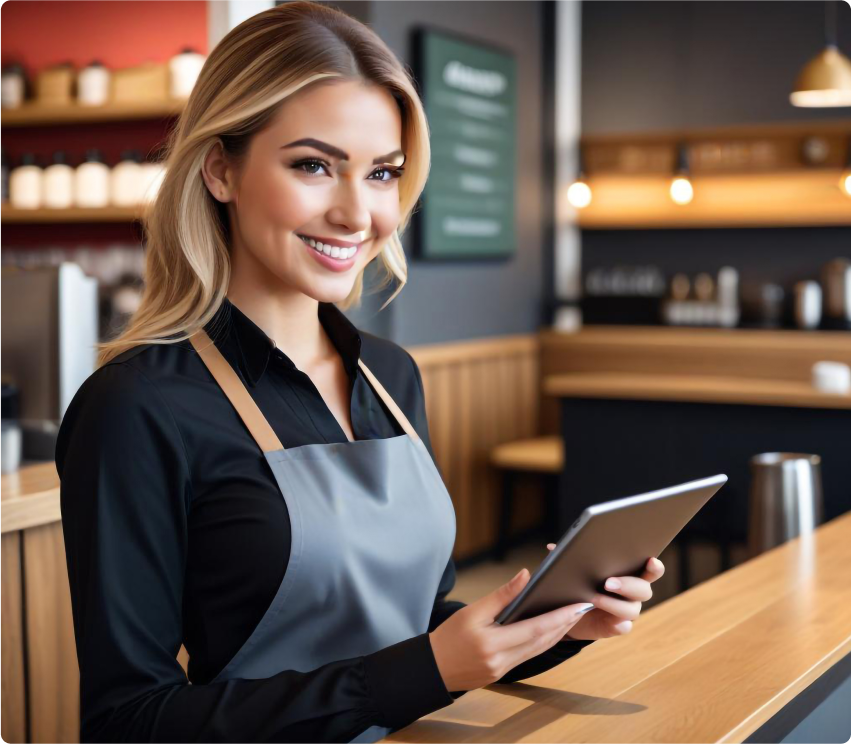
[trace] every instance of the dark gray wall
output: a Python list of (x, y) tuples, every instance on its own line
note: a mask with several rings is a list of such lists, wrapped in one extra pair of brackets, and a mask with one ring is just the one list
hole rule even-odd
[[(517, 58), (519, 96), (516, 224), (517, 244), (515, 256), (506, 261), (472, 261), (444, 263), (416, 260), (412, 255), (412, 236), (403, 237), (409, 264), (408, 284), (381, 314), (377, 309), (391, 292), (363, 300), (363, 308), (347, 313), (356, 324), (405, 346), (534, 331), (538, 326), (541, 302), (541, 279), (544, 250), (542, 207), (542, 7), (536, 2), (371, 1), (366, 15), (360, 1), (351, 14), (368, 23), (405, 63), (412, 65), (411, 32), (419, 23), (500, 45), (513, 51)], [(348, 10), (348, 2), (336, 2), (337, 7)]]
[[(799, 70), (824, 47), (825, 3), (811, 0), (714, 2), (680, 0), (669, 2), (582, 2), (582, 126), (584, 134), (716, 126), (746, 123), (851, 118), (851, 108), (825, 109), (800, 109), (790, 105), (788, 97)], [(836, 0), (840, 50), (851, 55), (851, 6)]]
[[(797, 109), (787, 99), (799, 69), (824, 47), (825, 3), (816, 1), (716, 2), (582, 2), (582, 134), (660, 130), (769, 122), (851, 119), (851, 108)], [(796, 279), (817, 278), (819, 267), (832, 257), (851, 254), (851, 228), (769, 228), (724, 230), (582, 231), (583, 274), (598, 266), (655, 264), (667, 273), (712, 271), (723, 265), (735, 265), (748, 283), (778, 282), (789, 290)], [(847, 54), (851, 53), (851, 7), (837, 1), (839, 47)]]
[(516, 52), (518, 68), (518, 118), (516, 231), (517, 247), (513, 258), (504, 262), (479, 262), (449, 263), (413, 262), (409, 284), (394, 302), (398, 306), (393, 316), (393, 338), (400, 344), (418, 344), (532, 331), (537, 327), (540, 302), (540, 275), (542, 263), (541, 174), (541, 15), (538, 3), (522, 2), (376, 2), (373, 13), (373, 27), (403, 59), (410, 59), (410, 29), (421, 22), (497, 43)]

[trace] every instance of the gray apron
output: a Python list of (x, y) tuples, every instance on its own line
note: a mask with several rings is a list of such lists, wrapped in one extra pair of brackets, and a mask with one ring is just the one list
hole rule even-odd
[[(307, 672), (331, 662), (362, 656), (427, 632), (438, 587), (454, 546), (456, 530), (454, 506), (428, 450), (399, 407), (360, 359), (360, 369), (406, 433), (389, 438), (284, 448), (235, 372), (203, 330), (189, 339), (264, 453), (286, 503), (291, 524), (291, 548), (285, 575), (271, 604), (250, 637), (212, 682), (234, 679), (266, 679), (284, 670)], [(350, 741), (375, 742), (392, 732), (390, 727), (371, 726)]]

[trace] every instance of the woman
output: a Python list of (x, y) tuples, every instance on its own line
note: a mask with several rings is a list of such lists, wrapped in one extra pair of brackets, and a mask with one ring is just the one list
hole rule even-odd
[[(63, 420), (56, 455), (81, 683), (81, 741), (374, 741), (482, 685), (526, 678), (554, 666), (596, 639), (627, 632), (662, 568), (649, 566), (645, 578), (624, 577), (623, 600), (603, 596), (583, 618), (577, 604), (503, 628), (492, 621), (528, 581), (528, 573), (470, 606), (444, 599), (454, 584), (455, 513), (432, 456), (419, 369), (400, 346), (356, 329), (340, 311), (360, 301), (365, 267), (374, 260), (403, 287), (407, 276), (400, 238), (426, 180), (430, 157), (427, 124), (414, 88), (400, 63), (371, 30), (340, 12), (311, 3), (291, 2), (258, 14), (231, 31), (211, 53), (168, 145), (168, 171), (147, 221), (146, 288), (141, 306), (120, 337), (101, 346), (99, 367), (78, 391)], [(189, 653), (188, 682), (176, 657), (182, 643)]]

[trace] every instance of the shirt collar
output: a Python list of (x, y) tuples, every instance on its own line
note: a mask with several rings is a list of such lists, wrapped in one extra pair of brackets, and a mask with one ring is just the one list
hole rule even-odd
[[(275, 347), (274, 343), (263, 330), (226, 297), (209, 323), (205, 326), (205, 330), (221, 349), (237, 362), (251, 386), (257, 385), (264, 375)], [(319, 320), (341, 357), (349, 378), (354, 379), (360, 355), (362, 341), (359, 331), (343, 313), (332, 303), (320, 302), (318, 308)], [(296, 369), (295, 363), (281, 351), (280, 361), (289, 369)]]

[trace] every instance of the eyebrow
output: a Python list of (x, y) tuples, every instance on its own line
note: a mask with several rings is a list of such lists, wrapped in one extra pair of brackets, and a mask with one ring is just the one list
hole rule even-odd
[[(344, 151), (334, 146), (319, 140), (312, 138), (303, 138), (290, 143), (280, 148), (284, 149), (302, 146), (312, 147), (321, 151), (332, 157), (345, 161), (349, 161), (349, 155)], [(401, 150), (396, 150), (386, 155), (377, 157), (373, 160), (373, 164), (380, 164), (390, 162), (399, 156), (405, 156)]]

